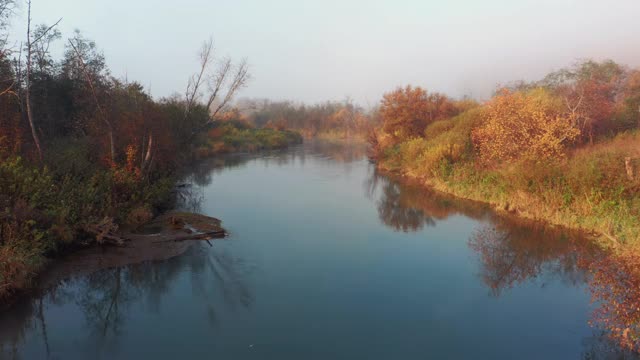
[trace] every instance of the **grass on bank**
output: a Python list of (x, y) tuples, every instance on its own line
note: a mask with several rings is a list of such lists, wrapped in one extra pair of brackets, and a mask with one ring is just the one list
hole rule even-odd
[(418, 178), (436, 189), (462, 197), (490, 203), (502, 210), (515, 212), (524, 217), (547, 221), (554, 224), (601, 233), (624, 244), (640, 245), (640, 181), (637, 175), (634, 181), (628, 179), (625, 169), (625, 157), (640, 157), (640, 135), (638, 131), (622, 133), (595, 145), (572, 150), (563, 159), (524, 160), (490, 166), (480, 166), (472, 140), (472, 130), (482, 122), (481, 109), (471, 109), (451, 119), (436, 121), (425, 129), (425, 137), (411, 139), (384, 149), (380, 155), (379, 165), (382, 169), (402, 173), (410, 177)]

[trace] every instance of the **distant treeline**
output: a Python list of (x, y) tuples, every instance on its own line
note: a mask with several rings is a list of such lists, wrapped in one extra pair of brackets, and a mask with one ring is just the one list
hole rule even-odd
[(279, 129), (289, 129), (299, 131), (306, 137), (356, 138), (364, 139), (365, 135), (370, 131), (377, 116), (375, 109), (368, 111), (349, 100), (338, 102), (328, 102), (311, 105), (299, 104), (288, 101), (273, 102), (268, 100), (249, 100), (245, 99), (236, 104), (243, 119), (256, 126)]

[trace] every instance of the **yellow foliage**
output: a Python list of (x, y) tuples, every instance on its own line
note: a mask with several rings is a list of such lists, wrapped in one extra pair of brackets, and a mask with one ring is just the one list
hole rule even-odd
[(511, 160), (523, 158), (536, 160), (563, 156), (566, 145), (575, 140), (580, 134), (580, 130), (574, 126), (573, 118), (564, 112), (561, 101), (542, 88), (538, 88), (527, 92), (512, 92), (508, 90), (504, 90), (490, 101), (485, 108), (485, 121), (483, 125), (473, 131), (473, 141), (480, 153), (480, 157), (485, 161), (498, 160)]

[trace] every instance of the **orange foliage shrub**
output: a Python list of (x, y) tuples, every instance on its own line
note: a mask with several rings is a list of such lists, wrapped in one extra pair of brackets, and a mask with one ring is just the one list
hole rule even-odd
[(401, 140), (413, 137), (419, 137), (423, 136), (424, 131), (427, 126), (434, 121), (451, 117), (458, 113), (454, 104), (447, 96), (437, 93), (429, 93), (425, 90), (419, 87), (414, 87), (408, 86), (405, 88), (399, 88), (389, 93), (385, 94), (381, 103), (380, 114), (383, 123), (382, 127), (383, 131), (389, 134), (397, 140)]
[(213, 139), (219, 139), (224, 133), (224, 129), (221, 127), (217, 127), (209, 130), (207, 133), (208, 138)]
[(480, 157), (485, 161), (499, 160), (512, 160), (520, 158), (539, 159), (563, 156), (566, 145), (575, 140), (580, 134), (579, 128), (574, 127), (572, 117), (562, 111), (562, 105), (559, 99), (554, 97), (546, 90), (540, 88), (527, 92), (512, 92), (508, 90), (504, 90), (487, 104), (485, 112), (485, 123), (473, 131), (473, 141), (480, 153)]

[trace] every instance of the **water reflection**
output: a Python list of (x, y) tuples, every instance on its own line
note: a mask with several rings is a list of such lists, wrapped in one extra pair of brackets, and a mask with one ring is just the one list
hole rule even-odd
[(415, 232), (429, 226), (434, 226), (440, 221), (457, 214), (461, 214), (474, 219), (483, 219), (493, 214), (486, 205), (475, 202), (467, 201), (437, 193), (417, 184), (408, 183), (380, 174), (372, 164), (369, 168), (369, 175), (364, 185), (367, 196), (372, 199), (378, 196), (376, 201), (379, 217), (381, 222), (397, 231), (410, 232)]
[[(239, 241), (230, 240), (194, 247), (183, 255), (169, 260), (128, 266), (72, 278), (0, 315), (0, 358), (56, 358), (57, 353), (79, 354), (85, 358), (135, 357), (139, 341), (156, 341), (161, 351), (169, 351), (197, 337), (192, 346), (210, 356), (236, 354), (221, 358), (254, 358), (259, 347), (281, 355), (292, 347), (308, 348), (328, 339), (343, 349), (356, 349), (349, 358), (392, 358), (391, 353), (424, 354), (423, 347), (410, 353), (403, 349), (436, 337), (443, 342), (477, 341), (473, 347), (499, 347), (508, 342), (517, 351), (522, 345), (522, 335), (534, 334), (530, 328), (519, 331), (513, 319), (501, 319), (508, 310), (521, 312), (523, 322), (543, 329), (558, 322), (533, 319), (526, 306), (533, 306), (570, 323), (567, 328), (581, 333), (559, 340), (546, 333), (532, 345), (577, 339), (578, 344), (561, 344), (583, 359), (633, 359), (638, 337), (640, 286), (638, 272), (640, 257), (623, 257), (605, 252), (578, 234), (496, 214), (485, 205), (447, 196), (379, 174), (364, 158), (366, 147), (315, 143), (265, 155), (236, 155), (201, 162), (180, 189), (182, 208), (200, 211), (206, 185), (218, 181), (218, 191), (208, 187), (205, 193), (232, 208)], [(255, 180), (242, 182), (243, 168), (251, 166), (249, 174), (267, 174), (271, 183), (305, 170), (300, 190), (329, 198), (333, 189), (353, 196), (353, 207), (307, 195), (288, 203), (281, 200), (298, 193), (288, 187), (277, 188), (253, 210), (250, 205), (262, 189), (246, 190)], [(580, 328), (587, 313), (561, 314), (540, 304), (541, 294), (570, 306), (584, 306), (582, 288), (590, 288), (598, 307), (593, 319), (594, 332)], [(186, 324), (193, 333), (177, 335), (164, 345), (154, 326), (172, 327)], [(471, 335), (453, 334), (446, 324), (467, 324)], [(60, 338), (61, 324), (69, 321), (72, 346)], [(438, 234), (445, 243), (421, 241), (422, 234)], [(484, 310), (469, 310), (457, 291)], [(511, 334), (495, 339), (500, 327), (514, 329)], [(352, 214), (362, 215), (363, 226), (348, 216)], [(487, 331), (486, 322), (495, 323), (496, 334)], [(449, 234), (452, 225), (461, 224), (459, 233)], [(262, 271), (256, 272), (248, 258), (258, 262)], [(371, 336), (381, 339), (379, 347), (371, 346)], [(417, 239), (399, 244), (388, 239)], [(328, 226), (309, 227), (319, 219)], [(452, 257), (443, 257), (447, 263), (438, 263), (440, 253)], [(525, 293), (534, 299), (510, 296)], [(333, 176), (351, 171), (355, 176)], [(509, 350), (495, 353), (505, 358)], [(362, 241), (343, 241), (351, 236)], [(157, 358), (170, 358), (172, 354), (163, 354)], [(381, 231), (383, 226), (395, 231)]]
[(587, 272), (583, 262), (578, 262), (579, 258), (594, 258), (601, 255), (599, 249), (590, 242), (584, 240), (580, 235), (567, 231), (561, 231), (534, 224), (517, 224), (512, 221), (508, 223), (495, 218), (493, 224), (476, 229), (469, 240), (469, 245), (478, 255), (482, 263), (481, 276), (484, 283), (490, 288), (493, 295), (498, 296), (504, 291), (516, 285), (539, 276), (544, 273), (560, 279), (567, 285), (577, 285), (584, 284), (588, 279)]
[(593, 323), (607, 330), (614, 341), (626, 348), (640, 352), (640, 250), (635, 249), (626, 251), (615, 251), (608, 256), (592, 260), (588, 258), (581, 260), (589, 266), (592, 277), (590, 285), (593, 300), (599, 304), (598, 308), (594, 311)]
[[(635, 358), (635, 351), (640, 351), (640, 251), (625, 250), (621, 253), (604, 249), (577, 232), (546, 226), (536, 222), (498, 215), (482, 204), (455, 198), (383, 176), (373, 169), (365, 183), (366, 194), (373, 198), (380, 188), (380, 194), (376, 204), (381, 222), (397, 231), (416, 232), (427, 226), (436, 226), (438, 222), (456, 214), (479, 220), (484, 224), (475, 229), (468, 241), (468, 245), (477, 255), (480, 265), (479, 275), (493, 297), (498, 297), (511, 288), (528, 281), (542, 277), (560, 279), (566, 286), (580, 286), (586, 284), (596, 305), (590, 322), (596, 329), (605, 329), (585, 341), (589, 349), (584, 354), (585, 359), (618, 359)], [(540, 286), (546, 285), (543, 281)]]
[(18, 359), (22, 356), (18, 350), (23, 342), (26, 333), (38, 331), (45, 348), (43, 352), (47, 357), (57, 349), (50, 349), (46, 321), (52, 308), (73, 304), (81, 311), (85, 336), (83, 351), (94, 354), (93, 357), (108, 356), (118, 348), (119, 342), (126, 333), (137, 308), (144, 306), (157, 314), (163, 313), (163, 301), (167, 293), (180, 282), (186, 281), (183, 277), (189, 273), (188, 282), (193, 290), (193, 296), (200, 299), (199, 304), (204, 304), (202, 311), (203, 317), (209, 320), (210, 328), (219, 327), (216, 316), (217, 311), (236, 311), (250, 308), (254, 300), (253, 294), (246, 279), (252, 270), (246, 263), (220, 248), (211, 248), (195, 244), (186, 254), (165, 261), (144, 263), (104, 270), (92, 274), (64, 280), (52, 288), (22, 303), (0, 317), (0, 358)]
[(258, 159), (265, 166), (283, 166), (298, 163), (304, 165), (308, 157), (313, 157), (317, 161), (323, 162), (329, 166), (333, 166), (337, 163), (345, 166), (347, 170), (352, 163), (362, 160), (366, 156), (368, 147), (366, 144), (341, 142), (334, 143), (330, 142), (309, 140), (303, 145), (294, 146), (285, 150), (277, 150), (261, 153), (232, 154), (204, 160), (188, 170), (188, 174), (184, 174), (185, 182), (200, 187), (205, 187), (211, 184), (215, 176), (229, 170), (245, 168), (249, 163)]

